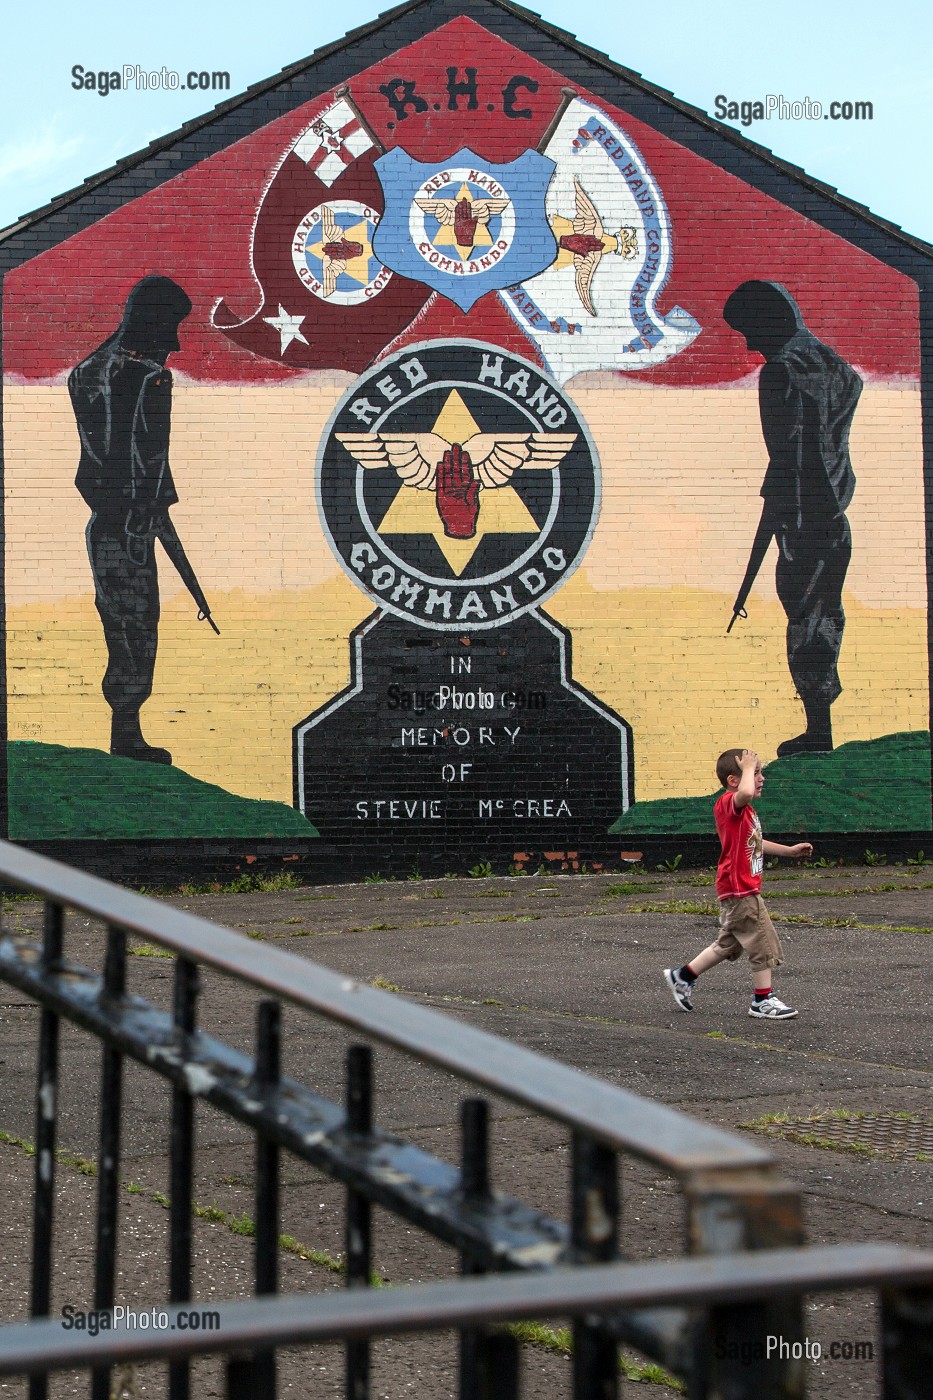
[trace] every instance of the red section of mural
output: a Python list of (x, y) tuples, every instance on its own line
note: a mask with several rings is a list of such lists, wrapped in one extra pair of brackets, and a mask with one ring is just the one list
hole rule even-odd
[[(325, 94), (110, 215), (6, 277), (4, 296), (4, 365), (6, 374), (42, 379), (63, 375), (115, 327), (130, 288), (145, 274), (162, 273), (183, 285), (195, 307), (182, 329), (182, 352), (173, 357), (173, 368), (198, 380), (260, 382), (290, 378), (308, 367), (293, 356), (275, 359), (275, 326), (261, 356), (235, 343), (211, 322), (221, 297), (227, 325), (261, 315), (263, 297), (250, 267), (253, 226), (263, 194), (297, 137), (334, 99)], [(662, 364), (629, 375), (647, 383), (705, 385), (735, 381), (762, 363), (721, 319), (724, 301), (742, 280), (757, 278), (781, 282), (794, 294), (808, 326), (861, 372), (884, 378), (918, 374), (917, 291), (912, 281), (625, 114), (581, 90), (579, 94), (602, 108), (638, 146), (665, 198), (673, 231), (673, 269), (658, 309), (682, 306), (703, 328), (692, 345)], [(401, 146), (421, 160), (444, 159), (465, 144), (490, 161), (509, 161), (540, 142), (559, 105), (564, 78), (462, 17), (349, 80), (352, 95), (379, 141)], [(403, 339), (455, 334), (498, 343), (535, 360), (535, 348), (494, 296), (486, 296), (465, 317), (449, 304), (430, 303)], [(383, 296), (361, 308), (374, 354), (400, 332)]]
[[(308, 141), (289, 151), (261, 203), (253, 240), (253, 266), (263, 292), (263, 302), (253, 316), (239, 323), (223, 300), (214, 310), (212, 323), (228, 337), (258, 357), (301, 369), (325, 367), (361, 371), (382, 351), (388, 336), (405, 328), (430, 296), (426, 286), (389, 272), (374, 258), (371, 241), (382, 207), (382, 189), (372, 162), (378, 148), (369, 144), (358, 154), (341, 146), (339, 135), (324, 128), (334, 145), (320, 142), (312, 125)], [(356, 127), (363, 143), (369, 139)]]
[(524, 333), (507, 311), (496, 293), (486, 294), (468, 313), (462, 312), (451, 300), (435, 292), (415, 320), (387, 345), (385, 354), (393, 353), (407, 345), (431, 340), (478, 339), (494, 344), (535, 364), (543, 365), (542, 358), (536, 346)]
[(162, 273), (182, 285), (193, 303), (193, 311), (180, 328), (181, 350), (172, 356), (172, 372), (203, 380), (225, 382), (272, 381), (294, 378), (295, 370), (259, 358), (235, 345), (211, 325), (212, 308), (222, 296), (234, 313), (248, 318), (262, 301), (250, 263), (251, 233), (258, 203), (284, 153), (321, 104), (318, 100), (274, 122), (260, 132), (132, 202), (6, 276), (4, 283), (4, 373), (32, 379), (63, 377), (116, 327), (130, 290), (143, 276)]

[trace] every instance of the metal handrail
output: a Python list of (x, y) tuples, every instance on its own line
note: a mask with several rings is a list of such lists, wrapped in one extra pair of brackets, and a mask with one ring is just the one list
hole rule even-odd
[[(799, 1191), (781, 1178), (774, 1156), (760, 1146), (469, 1025), (199, 918), (12, 845), (0, 842), (0, 880), (45, 899), (43, 940), (0, 933), (0, 977), (40, 1004), (31, 1312), (46, 1319), (51, 1309), (60, 1023), (81, 1026), (100, 1042), (102, 1054), (93, 1311), (108, 1313), (116, 1299), (123, 1069), (127, 1056), (171, 1081), (169, 1299), (177, 1306), (192, 1298), (192, 1213), (197, 1099), (248, 1126), (256, 1148), (254, 1285), (258, 1297), (277, 1294), (281, 1150), (314, 1164), (346, 1190), (345, 1261), (347, 1284), (363, 1298), (372, 1276), (372, 1211), (379, 1206), (456, 1249), (463, 1275), (506, 1272), (554, 1274), (562, 1288), (567, 1264), (582, 1275), (619, 1259), (619, 1154), (637, 1156), (679, 1178), (684, 1193), (688, 1253), (717, 1256), (801, 1246), (804, 1234)], [(343, 1105), (281, 1074), (281, 1004), (286, 1001), (553, 1119), (569, 1130), (570, 1213), (566, 1224), (492, 1188), (489, 1164), (489, 1105), (483, 1098), (462, 1100), (460, 1165), (442, 1161), (380, 1128), (375, 1118), (372, 1052), (367, 1044), (348, 1047)], [(740, 1339), (747, 1308), (724, 1318), (714, 1302), (706, 1331), (697, 1323), (695, 1291), (690, 1306), (626, 1306), (626, 1274), (611, 1275), (622, 1293), (595, 1293), (577, 1309), (565, 1291), (552, 1309), (545, 1292), (492, 1293), (482, 1319), (572, 1313), (574, 1396), (615, 1395), (619, 1341), (626, 1341), (702, 1388), (731, 1366), (707, 1345), (710, 1334)], [(471, 1321), (458, 1315), (460, 1396), (467, 1400), (486, 1395), (494, 1374), (503, 1399), (518, 1396), (518, 1338)], [(257, 1006), (255, 1056), (216, 1039), (197, 1025), (201, 966), (265, 993)], [(273, 1329), (252, 1346), (229, 1331), (206, 1349), (227, 1351), (228, 1396), (264, 1400), (276, 1393), (276, 1332), (291, 1305), (287, 1300), (258, 1315)], [(171, 1011), (128, 992), (126, 972), (129, 934), (155, 943), (175, 955)], [(378, 1330), (379, 1304), (352, 1301), (345, 1337), (347, 1393), (370, 1395), (369, 1333)], [(106, 950), (101, 973), (77, 966), (64, 955), (68, 909), (86, 914), (106, 927)], [(801, 1289), (775, 1295), (764, 1286), (754, 1331), (802, 1337)], [(178, 1331), (159, 1353), (168, 1360), (170, 1400), (191, 1400), (190, 1355), (205, 1349), (203, 1333), (193, 1342)], [(93, 1400), (109, 1396), (113, 1332), (91, 1356)], [(782, 1358), (768, 1373), (775, 1395), (798, 1395), (794, 1358)], [(912, 1356), (911, 1310), (888, 1307), (901, 1358)], [(30, 1379), (30, 1400), (47, 1400), (51, 1354), (43, 1352)], [(427, 1286), (440, 1308), (459, 1306), (447, 1282)], [(57, 1355), (63, 1334), (60, 1323), (41, 1334)], [(230, 1302), (224, 1315), (235, 1329), (249, 1314)], [(296, 1307), (305, 1319), (319, 1315), (306, 1297)], [(472, 1308), (488, 1295), (470, 1292), (463, 1301)], [(404, 1305), (394, 1290), (390, 1308)], [(419, 1293), (404, 1291), (417, 1308)]]
[(185, 958), (237, 978), (293, 1004), (329, 1018), (539, 1112), (609, 1146), (657, 1164), (679, 1177), (710, 1170), (772, 1170), (775, 1159), (762, 1147), (560, 1063), (493, 1034), (459, 1022), (452, 1024), (448, 1017), (264, 943), (261, 948), (236, 933), (187, 912), (170, 907), (7, 842), (0, 842), (0, 880), (31, 891), (163, 946)]
[(303, 1294), (210, 1304), (219, 1314), (219, 1328), (206, 1333), (171, 1326), (187, 1308), (165, 1307), (168, 1328), (155, 1332), (117, 1326), (97, 1333), (64, 1331), (60, 1321), (43, 1320), (0, 1326), (0, 1375), (23, 1374), (35, 1369), (56, 1370), (147, 1360), (168, 1360), (213, 1352), (323, 1343), (343, 1339), (470, 1327), (538, 1317), (596, 1314), (608, 1317), (620, 1310), (678, 1306), (709, 1307), (844, 1289), (907, 1289), (933, 1286), (933, 1252), (875, 1243), (806, 1249), (759, 1251), (661, 1262), (596, 1264), (584, 1269), (563, 1267), (546, 1272), (343, 1292), (313, 1297)]

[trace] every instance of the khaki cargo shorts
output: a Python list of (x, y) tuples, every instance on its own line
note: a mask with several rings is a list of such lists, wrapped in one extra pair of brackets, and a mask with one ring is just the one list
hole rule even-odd
[(713, 946), (729, 961), (740, 959), (743, 951), (747, 953), (752, 970), (759, 971), (777, 967), (784, 962), (783, 948), (761, 896), (757, 894), (720, 899), (719, 935)]

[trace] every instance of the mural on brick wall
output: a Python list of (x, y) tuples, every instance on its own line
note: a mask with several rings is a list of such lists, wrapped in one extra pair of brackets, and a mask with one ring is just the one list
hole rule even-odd
[(557, 71), (462, 16), (259, 126), (6, 275), (3, 308), (11, 835), (22, 839), (301, 836), (393, 846), (409, 869), (426, 846), (493, 842), (513, 852), (633, 844), (639, 834), (710, 831), (711, 758), (731, 744), (751, 742), (773, 763), (762, 804), (771, 830), (929, 830), (927, 617), (917, 284), (894, 270)]

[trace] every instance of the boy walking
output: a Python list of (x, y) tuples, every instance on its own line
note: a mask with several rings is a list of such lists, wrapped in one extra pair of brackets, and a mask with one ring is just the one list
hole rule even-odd
[(724, 960), (735, 961), (746, 951), (754, 976), (754, 998), (747, 1014), (760, 1019), (792, 1019), (799, 1013), (772, 994), (772, 969), (783, 962), (783, 949), (760, 894), (764, 856), (807, 857), (812, 854), (812, 844), (804, 841), (790, 847), (765, 840), (751, 799), (759, 797), (765, 781), (760, 760), (755, 751), (735, 748), (721, 753), (716, 766), (717, 776), (725, 791), (715, 804), (714, 815), (722, 849), (717, 871), (716, 888), (720, 902), (719, 937), (683, 967), (664, 970), (664, 978), (678, 1006), (684, 1011), (693, 1011), (692, 992), (698, 976)]

